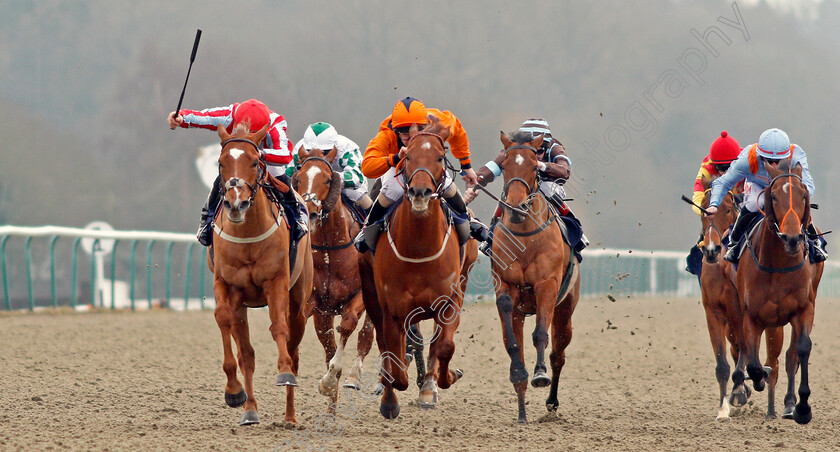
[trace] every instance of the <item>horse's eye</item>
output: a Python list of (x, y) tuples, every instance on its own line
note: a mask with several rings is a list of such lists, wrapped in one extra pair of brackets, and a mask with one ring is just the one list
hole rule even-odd
[(771, 200), (775, 202), (777, 200), (776, 196), (771, 194)]
[(440, 156), (438, 160), (439, 162), (443, 162), (444, 160), (444, 156)]

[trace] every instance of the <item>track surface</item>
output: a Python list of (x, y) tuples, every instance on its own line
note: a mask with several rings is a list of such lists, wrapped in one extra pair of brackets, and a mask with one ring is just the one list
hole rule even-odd
[[(544, 416), (548, 389), (528, 389), (528, 425), (516, 425), (516, 397), (507, 379), (509, 362), (503, 347), (495, 306), (491, 303), (467, 305), (456, 340), (455, 366), (465, 370), (465, 377), (449, 390), (441, 391), (439, 408), (425, 411), (414, 404), (416, 386), (401, 394), (402, 412), (394, 422), (380, 418), (377, 399), (356, 398), (357, 418), (341, 413), (331, 425), (324, 416), (327, 400), (317, 392), (317, 382), (325, 369), (322, 350), (309, 321), (302, 348), (297, 407), (299, 426), (293, 430), (282, 424), (286, 391), (273, 385), (276, 377), (276, 349), (270, 337), (266, 310), (251, 310), (250, 323), (257, 359), (255, 384), (262, 424), (239, 428), (240, 409), (231, 409), (224, 404), (221, 342), (212, 312), (125, 312), (0, 314), (3, 343), (0, 349), (0, 450), (270, 450), (299, 438), (289, 449), (307, 449), (301, 437), (309, 438), (311, 449), (332, 450), (556, 450), (840, 450), (840, 337), (835, 326), (840, 324), (840, 300), (818, 299), (811, 367), (813, 422), (803, 427), (789, 420), (765, 420), (766, 392), (754, 393), (749, 405), (735, 412), (730, 423), (715, 423), (717, 396), (713, 359), (702, 308), (697, 300), (620, 298), (615, 302), (591, 299), (581, 301), (573, 319), (575, 333), (561, 379), (559, 416)], [(535, 353), (529, 339), (534, 320), (526, 322), (527, 368), (532, 371)], [(775, 401), (780, 411), (787, 378), (781, 376)], [(325, 442), (316, 433), (317, 425), (333, 441)], [(352, 352), (344, 360), (345, 371), (350, 368)]]

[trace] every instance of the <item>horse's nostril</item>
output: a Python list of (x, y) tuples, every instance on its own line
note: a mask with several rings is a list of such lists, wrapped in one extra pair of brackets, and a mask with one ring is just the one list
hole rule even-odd
[(228, 200), (224, 200), (223, 202), (223, 206), (227, 209), (230, 209), (231, 207), (231, 205), (229, 201)]
[(428, 188), (426, 188), (423, 193), (423, 196), (426, 197), (431, 197), (432, 193), (433, 193), (432, 189)]

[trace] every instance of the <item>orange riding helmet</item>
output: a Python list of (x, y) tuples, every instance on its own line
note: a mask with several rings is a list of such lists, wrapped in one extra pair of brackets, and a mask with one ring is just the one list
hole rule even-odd
[(394, 106), (391, 117), (391, 127), (396, 128), (410, 126), (413, 124), (426, 124), (428, 121), (428, 114), (425, 105), (420, 101), (411, 97), (407, 97), (398, 101)]

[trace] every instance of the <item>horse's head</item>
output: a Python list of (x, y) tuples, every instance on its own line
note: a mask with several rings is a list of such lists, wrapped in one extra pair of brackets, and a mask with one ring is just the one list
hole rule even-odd
[(802, 180), (802, 166), (798, 165), (790, 170), (790, 159), (785, 159), (779, 163), (778, 168), (765, 162), (765, 168), (772, 179), (764, 194), (764, 203), (765, 217), (783, 243), (786, 253), (793, 255), (800, 251), (800, 245), (805, 239), (805, 228), (810, 220), (809, 192)]
[(321, 219), (334, 209), (340, 196), (342, 185), (341, 174), (333, 171), (332, 164), (338, 152), (335, 146), (326, 153), (319, 149), (306, 150), (302, 145), (298, 150), (298, 156), (301, 167), (293, 179), (293, 188), (300, 193), (304, 200), (312, 222)]
[[(542, 145), (543, 139), (542, 134), (533, 140), (530, 134), (522, 132), (516, 132), (510, 137), (501, 131), (500, 138), (505, 150), (505, 157), (502, 163), (504, 181), (503, 198), (509, 205), (528, 211), (533, 207), (534, 194), (538, 192), (537, 167), (537, 150)], [(511, 214), (509, 219), (514, 223), (520, 223), (525, 220), (525, 216), (513, 210), (508, 209)]]
[(450, 127), (444, 127), (436, 117), (429, 115), (429, 123), (425, 129), (420, 131), (416, 124), (411, 127), (403, 165), (406, 182), (406, 197), (411, 203), (412, 211), (418, 215), (427, 212), (429, 202), (433, 196), (440, 196), (445, 177), (445, 149), (444, 144), (450, 133)]
[[(712, 217), (704, 215), (701, 216), (704, 238), (704, 245), (703, 252), (706, 262), (713, 264), (718, 262), (719, 256), (722, 249), (722, 242), (723, 234), (735, 220), (738, 214), (738, 208), (733, 194), (729, 192), (724, 197), (718, 207), (718, 213)], [(711, 195), (711, 184), (717, 176), (710, 179), (704, 175), (701, 180), (705, 193), (700, 207), (706, 208), (709, 206)]]
[(242, 223), (245, 219), (245, 213), (253, 204), (258, 184), (264, 173), (265, 169), (264, 164), (261, 160), (258, 144), (264, 139), (267, 132), (268, 125), (253, 134), (249, 130), (249, 124), (238, 124), (234, 129), (232, 134), (228, 134), (223, 126), (218, 126), (218, 133), (222, 143), (222, 149), (219, 159), (219, 171), (223, 185), (223, 205), (228, 218), (232, 223)]

